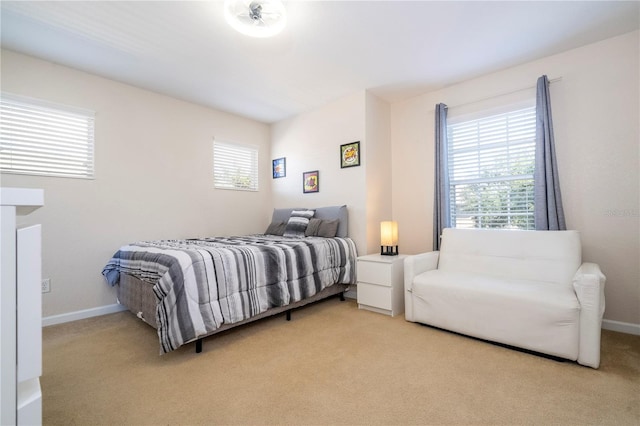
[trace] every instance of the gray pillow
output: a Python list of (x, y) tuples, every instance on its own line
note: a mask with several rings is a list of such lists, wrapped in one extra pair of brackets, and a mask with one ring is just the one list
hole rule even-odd
[(272, 235), (283, 236), (286, 224), (287, 223), (279, 221), (281, 222), (272, 222), (264, 233), (266, 235)]
[(322, 221), (321, 219), (313, 218), (311, 218), (305, 232), (305, 236), (317, 236), (318, 234), (318, 230)]
[(330, 238), (334, 238), (336, 235), (339, 223), (337, 219), (329, 221), (322, 220), (318, 228), (317, 235), (321, 237)]
[(305, 232), (310, 220), (314, 214), (314, 210), (293, 210), (289, 219), (285, 227), (284, 234), (282, 234), (286, 237), (305, 237)]
[(323, 220), (315, 218), (311, 218), (309, 223), (305, 232), (305, 237), (314, 236), (328, 238), (332, 238), (336, 237), (337, 230), (339, 225), (339, 219), (331, 220)]

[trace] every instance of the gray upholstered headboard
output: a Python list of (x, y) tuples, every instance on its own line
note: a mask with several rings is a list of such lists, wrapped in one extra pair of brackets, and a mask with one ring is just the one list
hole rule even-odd
[[(346, 204), (340, 206), (331, 206), (315, 208), (311, 208), (308, 210), (315, 210), (314, 217), (323, 220), (331, 220), (338, 219), (339, 223), (336, 235), (338, 237), (348, 237), (348, 213)], [(308, 208), (283, 208), (279, 209), (275, 208), (272, 217), (272, 222), (287, 222), (293, 210), (305, 210)]]

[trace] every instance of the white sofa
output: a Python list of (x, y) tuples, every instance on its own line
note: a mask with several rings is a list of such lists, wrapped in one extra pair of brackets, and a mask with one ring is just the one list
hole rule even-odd
[(405, 320), (426, 324), (483, 339), (575, 361), (583, 365), (598, 368), (600, 361), (601, 323), (605, 305), (604, 292), (605, 277), (596, 263), (582, 263), (580, 237), (578, 231), (536, 231), (457, 229), (448, 228), (443, 231), (440, 251), (409, 256), (405, 260)]

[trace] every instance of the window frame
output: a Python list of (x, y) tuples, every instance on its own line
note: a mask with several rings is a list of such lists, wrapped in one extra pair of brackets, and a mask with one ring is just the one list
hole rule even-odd
[[(449, 193), (450, 223), (452, 227), (467, 228), (535, 229), (533, 179), (535, 163), (535, 99), (478, 112), (456, 118), (447, 123), (447, 171), (449, 179)], [(499, 131), (500, 120), (506, 120), (503, 131)], [(491, 204), (500, 208), (490, 210)], [(468, 209), (460, 210), (466, 204)], [(508, 121), (513, 119), (513, 127)], [(495, 172), (495, 177), (487, 175)], [(518, 125), (519, 118), (524, 121)]]
[(4, 92), (0, 96), (0, 173), (27, 175), (46, 177), (57, 177), (95, 180), (95, 112), (90, 110)]
[[(238, 143), (214, 139), (213, 144), (213, 163), (214, 185), (215, 189), (246, 191), (255, 192), (259, 191), (259, 147), (254, 145)], [(236, 174), (229, 169), (236, 168)], [(248, 183), (242, 183), (244, 179), (248, 179)]]

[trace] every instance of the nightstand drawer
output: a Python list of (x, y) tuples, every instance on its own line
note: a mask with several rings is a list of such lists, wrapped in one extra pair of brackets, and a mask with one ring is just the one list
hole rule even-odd
[(392, 306), (391, 287), (382, 286), (373, 284), (369, 284), (361, 282), (357, 282), (357, 303), (382, 309), (391, 310)]
[(359, 283), (361, 282), (381, 285), (386, 287), (390, 287), (392, 281), (390, 264), (386, 263), (372, 262), (364, 262), (360, 261), (357, 265), (357, 279)]

